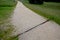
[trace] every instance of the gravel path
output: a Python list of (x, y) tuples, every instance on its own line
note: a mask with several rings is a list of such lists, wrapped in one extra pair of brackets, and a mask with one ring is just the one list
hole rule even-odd
[[(14, 11), (14, 14), (12, 16), (12, 22), (14, 26), (15, 24), (17, 32), (15, 33), (17, 34), (21, 33), (39, 24), (47, 20), (47, 19), (43, 17), (38, 15), (34, 12), (25, 7), (22, 3), (18, 1), (18, 3)], [(42, 25), (40, 25), (34, 29), (20, 36), (19, 35), (19, 40), (60, 40), (60, 25), (59, 25), (52, 21), (50, 21)]]

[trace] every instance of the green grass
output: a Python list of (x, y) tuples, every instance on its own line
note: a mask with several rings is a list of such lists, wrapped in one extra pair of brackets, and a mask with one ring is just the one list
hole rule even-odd
[[(14, 27), (13, 29), (14, 25), (13, 27), (11, 23), (10, 25), (10, 21), (8, 20), (11, 16), (13, 13), (15, 6), (13, 7), (0, 7), (0, 38), (4, 40), (18, 40), (18, 37), (13, 39), (14, 38), (12, 38), (8, 35), (11, 35), (12, 31), (13, 33)], [(4, 28), (7, 28), (8, 26), (8, 29), (4, 30)], [(8, 24), (8, 25), (7, 26), (7, 24)]]
[[(14, 27), (13, 29), (14, 25), (13, 27), (11, 23), (10, 25), (10, 21), (8, 20), (11, 16), (13, 13), (15, 6), (13, 7), (0, 7), (0, 38), (4, 40), (18, 40), (18, 37), (13, 39), (13, 38), (8, 35), (11, 35), (12, 31), (13, 33)], [(8, 29), (4, 30), (4, 28), (7, 28), (8, 26)], [(8, 25), (7, 26), (7, 24), (8, 24)]]
[(9, 20), (1, 23), (0, 24), (0, 40), (19, 40), (17, 39), (19, 38), (14, 35), (11, 34), (15, 31), (14, 29), (14, 25), (11, 24)]
[(17, 3), (15, 0), (0, 0), (0, 21), (8, 18), (11, 14), (15, 7)]
[(60, 25), (60, 3), (48, 2), (44, 2), (44, 4), (42, 5), (35, 4), (31, 4), (27, 1), (29, 0), (20, 0), (24, 5), (30, 9), (38, 14), (43, 16), (49, 19), (54, 21)]
[(17, 2), (14, 0), (0, 0), (0, 6), (15, 6)]
[[(17, 2), (15, 2), (14, 0), (0, 0), (0, 40), (18, 40), (18, 37), (16, 37), (11, 35), (13, 31), (14, 32), (14, 26), (10, 23), (10, 19), (9, 18), (11, 17), (11, 15), (12, 15)], [(9, 19), (9, 20), (8, 19)]]
[(5, 20), (3, 19), (8, 19), (12, 13), (15, 7), (0, 7), (0, 21)]

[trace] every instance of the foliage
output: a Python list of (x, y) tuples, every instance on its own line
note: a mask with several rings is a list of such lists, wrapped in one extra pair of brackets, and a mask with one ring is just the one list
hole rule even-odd
[(29, 0), (29, 3), (34, 4), (43, 4), (43, 0)]

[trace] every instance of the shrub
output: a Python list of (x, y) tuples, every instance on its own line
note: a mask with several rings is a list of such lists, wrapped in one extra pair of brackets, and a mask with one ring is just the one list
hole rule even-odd
[(34, 4), (43, 4), (43, 1), (41, 0), (29, 0), (29, 3)]

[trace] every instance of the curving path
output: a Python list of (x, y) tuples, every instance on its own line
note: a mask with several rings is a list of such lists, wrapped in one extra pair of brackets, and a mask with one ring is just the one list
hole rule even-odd
[[(17, 30), (16, 34), (18, 34), (22, 33), (27, 30), (43, 22), (47, 20), (47, 19), (43, 17), (38, 15), (34, 12), (27, 8), (20, 2), (18, 0), (18, 3), (14, 11), (14, 14), (12, 16), (12, 24), (16, 26), (16, 30)], [(49, 22), (44, 23), (46, 24), (40, 25), (34, 29), (20, 36), (19, 35), (19, 40), (60, 40), (60, 25), (59, 25), (52, 21), (47, 21)]]

